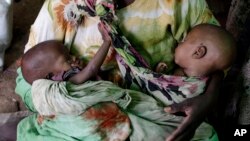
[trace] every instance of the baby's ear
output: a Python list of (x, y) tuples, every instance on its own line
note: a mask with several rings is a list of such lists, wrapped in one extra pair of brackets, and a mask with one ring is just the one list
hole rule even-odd
[(207, 51), (207, 50), (206, 46), (202, 45), (201, 45), (197, 47), (192, 55), (192, 58), (197, 59), (199, 59), (205, 56)]

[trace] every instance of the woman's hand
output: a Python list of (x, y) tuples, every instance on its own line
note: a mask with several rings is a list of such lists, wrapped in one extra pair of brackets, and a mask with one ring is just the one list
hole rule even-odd
[(205, 117), (210, 106), (209, 103), (205, 103), (206, 99), (204, 95), (202, 95), (197, 97), (189, 99), (188, 99), (181, 103), (172, 105), (169, 107), (165, 108), (165, 111), (169, 113), (175, 114), (176, 113), (180, 113), (180, 112), (185, 114), (185, 118), (175, 131), (168, 137), (166, 141), (186, 141), (190, 140), (193, 136), (197, 128), (205, 118)]
[(184, 119), (177, 129), (168, 137), (167, 137), (166, 141), (177, 141), (190, 140), (193, 136), (195, 132), (195, 131), (198, 127), (204, 120), (208, 113), (212, 111), (214, 105), (215, 106), (216, 105), (219, 94), (219, 90), (221, 82), (223, 78), (223, 73), (219, 72), (213, 75), (206, 91), (204, 94), (193, 98), (188, 99), (182, 102), (183, 103), (174, 104), (166, 108), (165, 109), (166, 112), (173, 113), (180, 113), (180, 112), (185, 114), (185, 118)]

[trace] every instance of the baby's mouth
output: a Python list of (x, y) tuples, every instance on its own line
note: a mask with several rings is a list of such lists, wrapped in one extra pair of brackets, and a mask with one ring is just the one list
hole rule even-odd
[(59, 73), (54, 75), (55, 74), (52, 75), (51, 80), (58, 81), (63, 81), (63, 76), (65, 72), (66, 71), (63, 71)]
[(72, 67), (70, 70), (66, 71), (61, 71), (60, 73), (54, 74), (51, 73), (46, 76), (47, 79), (50, 79), (56, 81), (67, 81), (68, 79), (76, 74), (82, 70), (78, 67)]

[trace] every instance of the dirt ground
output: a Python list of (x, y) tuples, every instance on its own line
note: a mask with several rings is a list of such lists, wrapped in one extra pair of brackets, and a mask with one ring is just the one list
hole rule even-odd
[[(13, 20), (13, 37), (12, 42), (9, 48), (7, 49), (5, 57), (5, 67), (4, 71), (0, 74), (0, 98), (1, 96), (0, 105), (0, 113), (3, 112), (12, 112), (16, 110), (24, 110), (26, 109), (22, 102), (21, 101), (19, 96), (15, 94), (14, 90), (15, 88), (15, 82), (17, 65), (16, 62), (20, 57), (23, 53), (24, 47), (27, 41), (29, 33), (29, 30), (31, 25), (34, 21), (44, 1), (45, 0), (21, 0), (18, 2), (14, 2), (13, 11), (14, 9)], [(1, 105), (6, 105), (5, 108)], [(9, 103), (7, 106), (5, 103)]]

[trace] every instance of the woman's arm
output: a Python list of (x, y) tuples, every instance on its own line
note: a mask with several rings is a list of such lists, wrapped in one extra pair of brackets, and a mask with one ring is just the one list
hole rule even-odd
[(92, 77), (96, 75), (98, 72), (98, 71), (106, 57), (107, 54), (110, 46), (111, 46), (111, 39), (106, 29), (105, 30), (105, 25), (103, 23), (99, 23), (98, 26), (98, 28), (102, 35), (103, 41), (103, 43), (100, 48), (97, 52), (95, 56), (93, 58), (87, 65), (84, 69), (77, 74), (70, 78), (69, 81), (75, 84), (79, 84), (84, 82), (88, 80)]
[(167, 138), (167, 141), (175, 141), (190, 140), (193, 136), (195, 132), (195, 131), (209, 113), (210, 112), (211, 112), (215, 105), (216, 105), (219, 94), (220, 84), (222, 83), (223, 77), (223, 72), (218, 72), (212, 75), (210, 83), (208, 85), (206, 92), (202, 95), (192, 98), (188, 99), (183, 102), (178, 104), (174, 104), (169, 107), (165, 108), (166, 113), (167, 112), (174, 113), (181, 112), (185, 114), (186, 115), (184, 119), (177, 129)]

